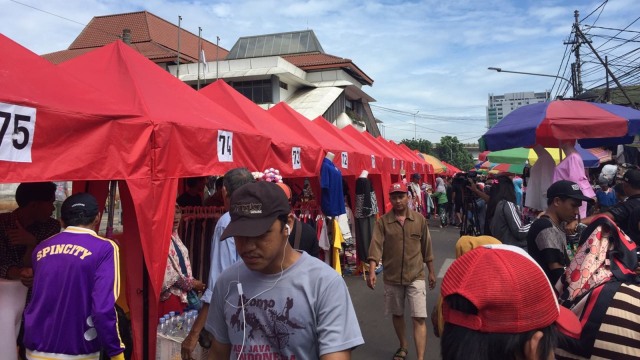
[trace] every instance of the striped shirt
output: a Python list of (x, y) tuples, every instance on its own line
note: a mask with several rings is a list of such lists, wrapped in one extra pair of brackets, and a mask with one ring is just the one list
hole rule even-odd
[[(600, 327), (594, 343), (591, 359), (613, 359), (617, 360), (636, 359), (640, 359), (640, 286), (629, 284), (623, 284), (614, 296), (607, 310)], [(567, 359), (585, 359), (585, 358), (571, 354), (566, 351), (561, 349), (556, 349), (556, 359), (560, 360)]]

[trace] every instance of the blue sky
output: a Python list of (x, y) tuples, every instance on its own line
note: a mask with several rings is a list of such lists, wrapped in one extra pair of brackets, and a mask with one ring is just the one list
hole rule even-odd
[[(603, 0), (537, 0), (450, 0), (403, 1), (377, 0), (230, 0), (226, 1), (112, 0), (18, 0), (0, 0), (0, 32), (39, 54), (65, 49), (94, 16), (146, 10), (175, 23), (181, 14), (183, 27), (196, 34), (200, 25), (204, 37), (213, 42), (220, 35), (220, 46), (230, 49), (239, 37), (312, 28), (327, 53), (351, 59), (375, 81), (373, 87), (363, 89), (377, 100), (373, 107), (375, 115), (384, 122), (385, 137), (395, 140), (417, 136), (436, 142), (444, 135), (453, 135), (466, 142), (473, 142), (486, 131), (485, 110), (488, 93), (551, 90), (554, 82), (552, 78), (497, 73), (486, 69), (491, 66), (534, 73), (556, 74), (565, 54), (565, 42), (570, 35), (574, 10), (579, 10), (581, 19), (603, 4)], [(615, 28), (622, 28), (630, 24), (640, 14), (638, 0), (611, 0), (583, 23)], [(376, 106), (417, 114), (415, 126), (411, 115), (388, 112)], [(628, 28), (640, 31), (640, 21)], [(20, 3), (35, 7), (58, 16), (35, 10)], [(599, 72), (596, 68), (591, 76), (596, 76)]]

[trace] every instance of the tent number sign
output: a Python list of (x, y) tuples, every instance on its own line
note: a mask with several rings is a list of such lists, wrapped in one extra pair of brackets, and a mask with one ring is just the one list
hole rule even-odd
[(15, 105), (0, 102), (0, 160), (15, 162), (32, 162), (31, 152), (36, 122), (36, 109), (34, 108)]
[(346, 152), (342, 152), (341, 155), (341, 164), (342, 168), (348, 169), (348, 153)]
[(376, 164), (375, 157), (374, 155), (371, 155), (371, 166), (372, 168), (376, 168)]
[(292, 147), (292, 167), (294, 170), (297, 169), (301, 169), (301, 148), (299, 147)]
[(223, 162), (233, 162), (233, 154), (232, 150), (233, 146), (233, 132), (222, 130), (218, 130), (217, 149), (218, 161)]

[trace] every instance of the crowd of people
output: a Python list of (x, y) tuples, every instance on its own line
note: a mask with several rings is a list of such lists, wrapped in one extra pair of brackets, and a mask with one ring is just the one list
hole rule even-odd
[[(640, 239), (640, 170), (631, 167), (617, 177), (601, 176), (589, 197), (577, 182), (557, 179), (544, 192), (545, 210), (525, 208), (526, 181), (505, 173), (488, 179), (465, 173), (427, 185), (417, 174), (388, 188), (391, 210), (375, 220), (368, 250), (366, 284), (373, 290), (376, 286), (380, 262), (384, 264), (383, 276), (385, 313), (389, 315), (399, 343), (393, 360), (405, 359), (414, 350), (416, 359), (424, 359), (427, 346), (427, 317), (431, 316), (440, 339), (442, 359), (529, 359), (640, 358), (640, 296), (637, 243)], [(188, 179), (185, 192), (177, 198), (159, 312), (181, 311), (197, 305), (200, 311), (182, 344), (181, 357), (190, 360), (197, 343), (209, 348), (211, 358), (235, 359), (247, 354), (305, 359), (349, 359), (352, 349), (364, 343), (348, 289), (338, 273), (318, 259), (318, 239), (314, 230), (292, 214), (292, 188), (281, 182), (257, 181), (247, 168), (235, 168), (215, 180), (215, 196), (203, 200), (206, 179)], [(128, 356), (117, 304), (120, 288), (118, 243), (95, 234), (99, 207), (93, 195), (80, 193), (69, 196), (59, 206), (60, 221), (51, 218), (58, 188), (55, 183), (24, 183), (16, 191), (17, 210), (0, 215), (0, 277), (22, 282), (29, 290), (17, 344), (24, 359), (100, 358), (123, 359)], [(183, 206), (201, 206), (220, 203), (226, 211), (217, 222), (213, 233), (207, 285), (193, 276), (188, 251), (177, 233)], [(457, 257), (442, 280), (440, 302), (429, 316), (425, 293), (437, 287), (428, 217), (436, 216), (440, 226), (461, 226), (461, 236), (456, 249)], [(412, 322), (414, 346), (410, 348), (405, 331), (405, 303)], [(586, 202), (589, 216), (580, 217), (580, 210)]]

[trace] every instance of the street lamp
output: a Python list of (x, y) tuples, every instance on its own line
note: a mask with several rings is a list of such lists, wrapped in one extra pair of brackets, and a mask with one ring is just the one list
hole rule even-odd
[(563, 80), (567, 82), (572, 86), (573, 86), (572, 82), (568, 79), (560, 76), (554, 75), (535, 73), (525, 72), (515, 71), (505, 70), (501, 68), (497, 67), (488, 67), (488, 70), (493, 70), (499, 72), (510, 73), (528, 75), (536, 76), (549, 77), (555, 78)]

